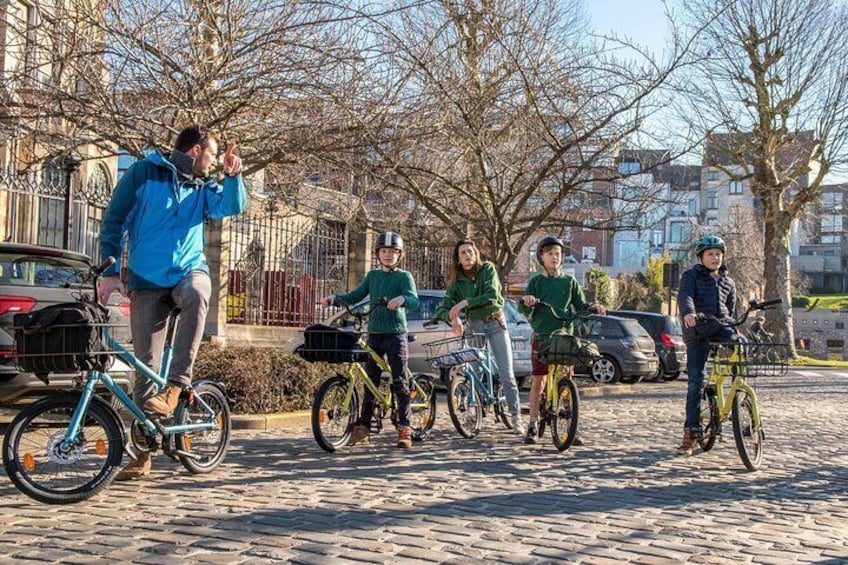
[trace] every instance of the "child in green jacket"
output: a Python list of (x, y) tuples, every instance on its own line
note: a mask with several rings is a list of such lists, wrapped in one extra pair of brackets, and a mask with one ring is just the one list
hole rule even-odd
[[(349, 293), (326, 297), (322, 301), (326, 307), (339, 302), (354, 304), (369, 296), (372, 306), (368, 324), (368, 346), (378, 354), (385, 357), (392, 371), (393, 383), (393, 393), (397, 402), (398, 447), (410, 449), (412, 440), (410, 425), (411, 412), (410, 399), (410, 382), (407, 369), (409, 357), (405, 308), (417, 308), (419, 301), (415, 284), (410, 272), (396, 268), (403, 254), (403, 241), (399, 233), (385, 232), (378, 236), (376, 245), (380, 268), (371, 270), (357, 288)], [(370, 426), (374, 410), (374, 395), (365, 387), (361, 414), (353, 430), (350, 445), (370, 443)], [(376, 362), (369, 358), (365, 363), (365, 371), (374, 384), (379, 386), (382, 371)]]

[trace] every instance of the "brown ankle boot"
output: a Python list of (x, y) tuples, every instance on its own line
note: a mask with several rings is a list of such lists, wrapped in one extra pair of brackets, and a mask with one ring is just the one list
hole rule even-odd
[(147, 400), (144, 404), (144, 410), (147, 412), (165, 416), (172, 414), (178, 404), (181, 391), (181, 387), (174, 385), (168, 384), (161, 392)]
[(408, 426), (398, 426), (398, 441), (397, 446), (400, 448), (411, 448), (412, 444), (412, 437), (411, 428)]
[(116, 481), (128, 481), (141, 479), (149, 476), (151, 472), (152, 464), (150, 453), (141, 451), (137, 453), (137, 459), (131, 459), (130, 463), (121, 470), (115, 478)]
[(351, 446), (359, 444), (364, 445), (370, 445), (370, 431), (368, 427), (361, 425), (355, 425), (351, 433), (351, 437), (348, 445)]
[(691, 451), (695, 449), (698, 445), (697, 441), (697, 437), (693, 436), (689, 430), (684, 430), (683, 435), (682, 444), (676, 449), (683, 451)]

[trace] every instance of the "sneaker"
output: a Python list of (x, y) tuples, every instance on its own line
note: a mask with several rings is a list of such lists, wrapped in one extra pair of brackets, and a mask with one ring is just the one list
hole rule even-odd
[(530, 423), (527, 428), (525, 437), (524, 442), (526, 444), (537, 444), (537, 439), (538, 431), (535, 423)]
[(115, 481), (129, 481), (141, 479), (150, 476), (152, 465), (151, 457), (149, 452), (139, 451), (136, 459), (131, 459), (130, 463), (121, 470), (115, 477)]
[(350, 440), (348, 444), (351, 446), (359, 444), (366, 445), (370, 445), (370, 431), (368, 427), (361, 425), (355, 425), (352, 431)]
[(176, 407), (179, 401), (181, 391), (181, 387), (169, 384), (158, 394), (150, 398), (145, 402), (143, 407), (146, 412), (164, 416), (172, 414)]
[(412, 439), (411, 428), (408, 426), (398, 426), (398, 440), (397, 447), (402, 448), (411, 448), (412, 444)]
[(521, 436), (525, 435), (526, 431), (522, 420), (520, 415), (513, 415), (511, 418), (511, 422), (512, 428), (514, 433)]

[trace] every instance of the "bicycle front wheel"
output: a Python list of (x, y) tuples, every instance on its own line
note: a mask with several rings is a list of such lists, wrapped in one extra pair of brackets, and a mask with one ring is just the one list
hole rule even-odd
[(759, 469), (762, 462), (764, 433), (761, 426), (756, 426), (754, 415), (754, 407), (755, 399), (744, 390), (740, 390), (734, 396), (732, 408), (732, 416), (734, 436), (737, 448), (743, 463), (750, 472)]
[(564, 451), (573, 445), (577, 433), (579, 409), (579, 400), (577, 388), (573, 380), (569, 378), (561, 378), (558, 384), (558, 393), (551, 423), (551, 436), (554, 444), (559, 451)]
[[(359, 412), (359, 403), (357, 391), (349, 389), (353, 386), (349, 378), (337, 374), (326, 381), (321, 385), (315, 395), (311, 413), (311, 421), (313, 434), (320, 447), (326, 451), (332, 452), (348, 444), (355, 423)], [(345, 402), (350, 392), (349, 402)]]
[(703, 391), (701, 403), (701, 423), (703, 430), (703, 436), (699, 438), (698, 442), (702, 450), (706, 452), (712, 449), (716, 441), (719, 432), (720, 426), (719, 412), (717, 398), (715, 392), (708, 387)]
[(78, 502), (90, 498), (106, 488), (120, 469), (124, 440), (121, 424), (112, 410), (96, 398), (92, 398), (77, 435), (68, 445), (64, 441), (70, 423), (80, 400), (80, 394), (46, 398), (31, 405), (20, 412), (6, 430), (3, 452), (3, 462), (7, 475), (20, 491), (38, 501), (51, 504), (65, 504)]
[[(207, 473), (215, 469), (224, 459), (228, 450), (231, 434), (231, 415), (227, 401), (220, 389), (210, 383), (200, 383), (194, 389), (195, 399), (191, 404), (184, 404), (180, 412), (179, 424), (211, 424), (212, 428), (176, 434), (175, 439), (177, 449), (183, 454), (178, 454), (179, 459), (185, 468), (195, 474)], [(204, 407), (200, 400), (207, 405), (211, 412)]]
[(436, 393), (434, 381), (429, 376), (423, 375), (415, 375), (412, 380), (412, 388), (410, 393), (411, 415), (410, 425), (412, 432), (412, 439), (415, 441), (421, 441), (427, 436), (433, 427), (436, 419)]
[(457, 431), (464, 437), (469, 439), (473, 438), (479, 434), (482, 421), (482, 404), (477, 397), (472, 398), (471, 380), (463, 374), (456, 374), (452, 379), (448, 391), (448, 405), (450, 417)]

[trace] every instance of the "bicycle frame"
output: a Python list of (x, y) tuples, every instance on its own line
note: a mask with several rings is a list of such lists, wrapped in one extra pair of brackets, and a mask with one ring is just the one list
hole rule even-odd
[[(755, 429), (761, 429), (761, 424), (755, 390), (745, 381), (744, 375), (732, 373), (733, 363), (740, 360), (739, 348), (734, 345), (732, 354), (726, 359), (719, 358), (719, 353), (710, 357), (712, 361), (712, 366), (706, 381), (706, 386), (713, 385), (719, 412), (719, 418), (722, 423), (726, 422), (731, 413), (734, 396), (741, 391), (749, 395), (753, 401), (751, 406)], [(732, 379), (730, 385), (726, 388), (725, 381), (728, 376)]]
[[(98, 383), (102, 383), (133, 415), (143, 426), (145, 435), (154, 436), (157, 432), (166, 435), (218, 428), (217, 422), (166, 426), (149, 419), (141, 409), (106, 372), (92, 370), (87, 372), (82, 391), (81, 399), (66, 431), (64, 442), (66, 446), (72, 445), (79, 435), (83, 420), (93, 396)], [(171, 363), (173, 346), (172, 342), (176, 324), (170, 323), (163, 352), (161, 373), (157, 374), (139, 360), (121, 344), (114, 340), (108, 329), (104, 327), (104, 339), (109, 350), (118, 352), (120, 358), (156, 384), (159, 390), (163, 389), (166, 383), (166, 377)], [(199, 397), (194, 398), (209, 416), (214, 416), (214, 411)], [(180, 421), (181, 413), (173, 414), (176, 421)]]

